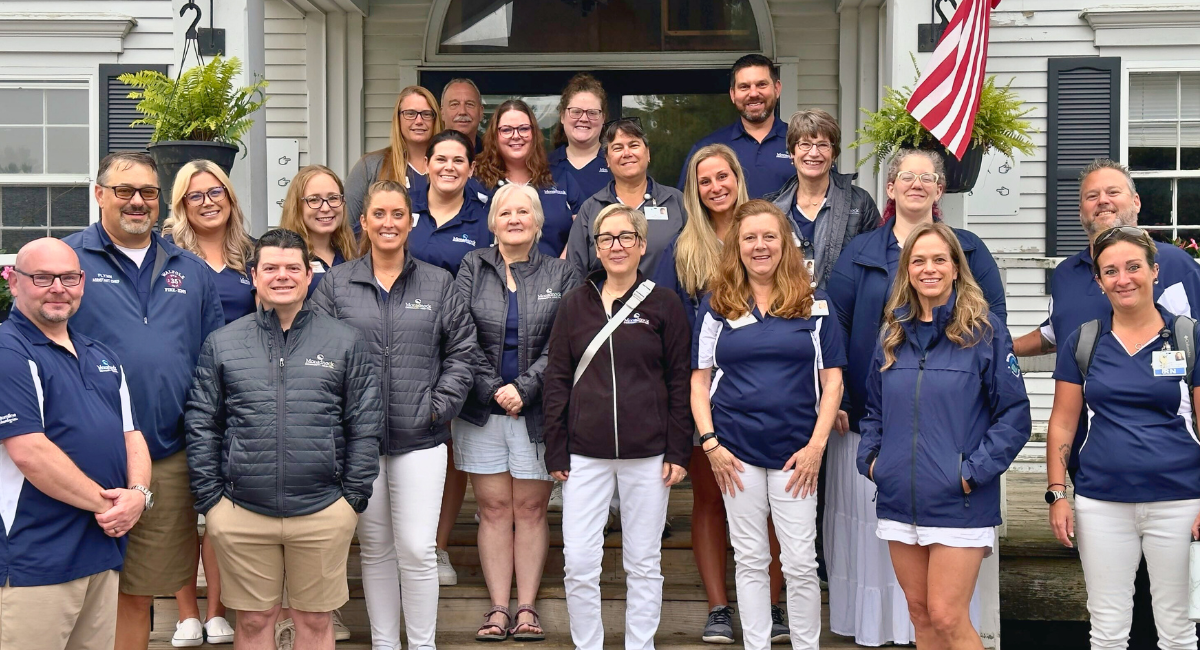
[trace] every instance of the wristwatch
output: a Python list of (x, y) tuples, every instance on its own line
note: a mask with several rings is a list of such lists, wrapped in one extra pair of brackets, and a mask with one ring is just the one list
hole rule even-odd
[(1062, 490), (1047, 490), (1045, 494), (1045, 499), (1048, 504), (1052, 505), (1059, 500), (1066, 498), (1066, 493)]
[(129, 488), (140, 492), (145, 496), (145, 503), (144, 510), (149, 510), (153, 507), (154, 503), (153, 493), (146, 486), (140, 485), (134, 485)]

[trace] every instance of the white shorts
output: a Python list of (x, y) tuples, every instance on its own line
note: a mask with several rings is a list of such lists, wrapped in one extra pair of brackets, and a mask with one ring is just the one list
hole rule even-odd
[(529, 440), (525, 417), (514, 419), (509, 416), (492, 414), (482, 428), (460, 419), (454, 419), (451, 427), (455, 467), (461, 471), (476, 474), (497, 474), (507, 472), (515, 479), (552, 481), (545, 467), (544, 455), (546, 446), (542, 443), (534, 443)]
[(877, 527), (877, 537), (886, 541), (895, 541), (909, 545), (926, 546), (934, 544), (957, 548), (974, 548), (983, 547), (987, 549), (984, 557), (990, 557), (994, 551), (995, 541), (995, 527), (965, 528), (931, 527), (914, 525), (880, 518)]

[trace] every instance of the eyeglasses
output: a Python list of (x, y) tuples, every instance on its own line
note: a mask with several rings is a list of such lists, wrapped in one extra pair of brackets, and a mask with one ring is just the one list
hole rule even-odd
[(611, 126), (624, 123), (630, 123), (636, 125), (639, 129), (642, 128), (642, 123), (640, 117), (636, 116), (627, 116), (614, 119), (604, 123), (602, 126), (602, 131), (606, 131)]
[(202, 205), (206, 196), (214, 203), (219, 203), (226, 197), (226, 189), (223, 187), (214, 187), (204, 192), (198, 191), (185, 194), (184, 198), (189, 205)]
[(1136, 238), (1140, 240), (1149, 239), (1147, 233), (1140, 228), (1135, 226), (1118, 226), (1109, 229), (1100, 234), (1096, 239), (1094, 245), (1098, 245), (1111, 238), (1119, 232), (1119, 233)]
[(635, 232), (623, 231), (614, 236), (610, 234), (601, 234), (595, 235), (594, 239), (597, 247), (602, 250), (608, 250), (612, 248), (615, 241), (619, 241), (622, 248), (631, 248), (636, 245), (639, 239), (639, 235)]
[(922, 184), (927, 185), (937, 184), (941, 175), (934, 173), (923, 173), (919, 174), (909, 171), (904, 171), (897, 174), (896, 179), (897, 181), (908, 184), (913, 184), (919, 179)]
[(832, 149), (832, 144), (825, 142), (814, 143), (808, 142), (801, 142), (796, 145), (796, 148), (802, 153), (808, 153), (815, 148), (820, 154), (828, 154)]
[(591, 121), (597, 121), (602, 115), (602, 111), (599, 109), (584, 109), (576, 107), (568, 107), (566, 110), (568, 117), (572, 119), (578, 119), (585, 115)]
[(344, 202), (344, 196), (339, 194), (335, 194), (327, 197), (321, 197), (313, 194), (302, 198), (309, 208), (316, 210), (320, 209), (323, 203), (327, 203), (332, 210), (341, 207)]
[(161, 191), (160, 187), (152, 186), (148, 186), (137, 188), (131, 186), (125, 185), (114, 186), (100, 185), (102, 187), (111, 190), (118, 199), (125, 200), (131, 200), (135, 194), (140, 194), (141, 198), (146, 201), (153, 201), (159, 198)]
[(77, 271), (60, 274), (37, 273), (31, 274), (15, 268), (12, 271), (29, 278), (36, 287), (45, 288), (52, 286), (56, 278), (60, 281), (63, 287), (74, 287), (80, 284), (84, 275), (82, 271)]
[(409, 109), (399, 111), (401, 117), (408, 121), (415, 121), (419, 115), (425, 122), (431, 122), (436, 118), (436, 113), (432, 110), (420, 111)]
[(509, 126), (499, 126), (497, 130), (500, 135), (506, 138), (510, 138), (513, 137), (514, 133), (526, 138), (530, 136), (532, 132), (532, 126), (527, 124), (515, 127)]

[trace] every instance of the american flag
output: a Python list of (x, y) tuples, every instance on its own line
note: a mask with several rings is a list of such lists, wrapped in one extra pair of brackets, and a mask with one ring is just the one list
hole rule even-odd
[(907, 110), (951, 152), (960, 160), (970, 145), (975, 116), (978, 110), (981, 88), (985, 78), (990, 12), (1001, 0), (961, 0), (914, 91), (906, 106)]

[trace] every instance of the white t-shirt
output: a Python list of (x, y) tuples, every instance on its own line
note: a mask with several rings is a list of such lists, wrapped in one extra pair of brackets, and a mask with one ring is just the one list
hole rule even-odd
[(145, 247), (137, 249), (124, 247), (114, 244), (114, 246), (128, 257), (140, 268), (145, 259), (149, 249), (149, 244)]

